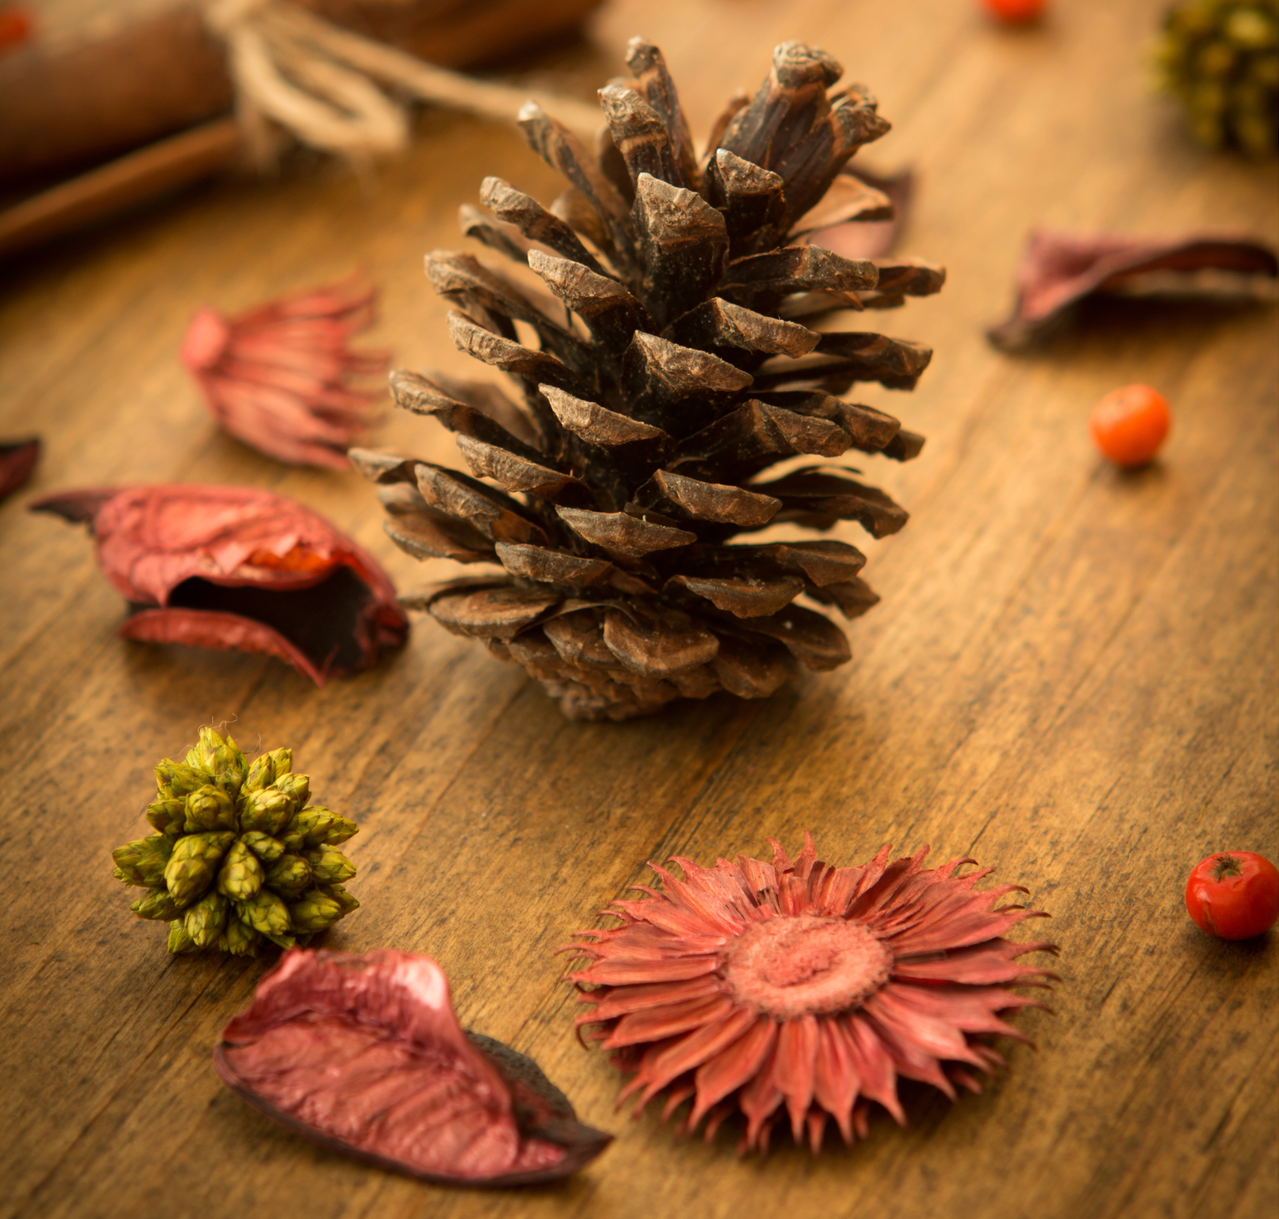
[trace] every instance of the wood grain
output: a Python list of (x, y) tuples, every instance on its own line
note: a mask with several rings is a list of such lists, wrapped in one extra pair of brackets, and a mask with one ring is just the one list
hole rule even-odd
[[(865, 1215), (1081, 1219), (1272, 1216), (1279, 1201), (1279, 985), (1276, 940), (1228, 945), (1200, 935), (1181, 908), (1185, 873), (1208, 851), (1234, 847), (1279, 856), (1279, 380), (1274, 307), (1096, 306), (1050, 347), (1011, 359), (987, 347), (981, 329), (1007, 307), (1021, 236), (1034, 223), (1162, 235), (1211, 227), (1276, 239), (1275, 169), (1197, 151), (1146, 85), (1145, 55), (1159, 0), (1076, 0), (1035, 31), (1001, 31), (953, 0), (875, 6), (838, 0), (614, 0), (598, 15), (590, 44), (556, 52), (526, 78), (580, 94), (619, 71), (624, 38), (638, 31), (662, 45), (701, 130), (733, 87), (757, 82), (773, 43), (796, 36), (822, 44), (875, 89), (896, 129), (866, 159), (881, 170), (913, 162), (921, 179), (903, 248), (949, 266), (947, 290), (892, 317), (893, 333), (934, 344), (938, 355), (915, 395), (865, 394), (930, 439), (918, 462), (873, 472), (914, 518), (899, 536), (869, 545), (868, 575), (885, 600), (851, 629), (855, 663), (755, 705), (720, 697), (626, 725), (568, 724), (524, 674), (424, 622), (392, 664), (320, 691), (274, 661), (124, 644), (112, 634), (124, 607), (97, 574), (82, 532), (23, 511), (29, 498), (61, 487), (175, 479), (267, 485), (320, 508), (383, 558), (402, 588), (448, 572), (394, 552), (370, 489), (356, 477), (282, 469), (217, 434), (175, 359), (185, 320), (204, 301), (229, 309), (363, 265), (386, 288), (379, 332), (405, 365), (466, 370), (420, 273), (423, 251), (458, 245), (453, 213), (491, 172), (546, 200), (559, 188), (513, 133), (461, 117), (427, 114), (412, 155), (365, 178), (322, 167), (309, 178), (209, 190), (10, 270), (0, 295), (0, 435), (42, 431), (47, 457), (30, 488), (0, 508), (0, 557), (7, 587), (0, 638), (0, 836), (7, 865), (0, 977), (0, 1216), (320, 1215), (337, 1217)], [(758, 853), (770, 835), (796, 845), (808, 826), (829, 860), (854, 863), (885, 842), (977, 857), (1028, 888), (1063, 949), (1054, 1009), (1018, 1018), (1038, 1048), (1011, 1047), (1009, 1072), (983, 1094), (951, 1104), (921, 1087), (907, 1089), (908, 1130), (877, 1114), (868, 1143), (738, 1161), (728, 1132), (710, 1147), (613, 1112), (616, 1072), (571, 1037), (572, 1000), (552, 951), (662, 856)], [(588, 1171), (556, 1188), (490, 1195), (421, 1185), (323, 1153), (250, 1111), (216, 1080), (209, 1048), (268, 963), (165, 957), (158, 929), (133, 920), (106, 853), (130, 835), (156, 759), (185, 747), (200, 722), (226, 722), (244, 745), (289, 743), (323, 799), (365, 827), (351, 846), (363, 908), (330, 935), (332, 946), (429, 951), (450, 972), (462, 1021), (535, 1056), (590, 1122), (620, 1136)], [(1083, 421), (1102, 392), (1137, 379), (1159, 386), (1174, 403), (1174, 431), (1159, 463), (1133, 475), (1108, 469), (1090, 450)], [(382, 439), (426, 458), (448, 459), (452, 443), (425, 420), (392, 418)]]

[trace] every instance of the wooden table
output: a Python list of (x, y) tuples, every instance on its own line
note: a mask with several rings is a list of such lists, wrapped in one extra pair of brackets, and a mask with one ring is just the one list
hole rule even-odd
[[(462, 117), (428, 114), (411, 156), (360, 177), (334, 167), (288, 181), (216, 187), (2, 272), (0, 436), (39, 430), (48, 448), (34, 484), (0, 509), (4, 907), (0, 962), (0, 1216), (726, 1216), (1273, 1217), (1277, 1200), (1276, 939), (1228, 945), (1200, 934), (1182, 908), (1184, 876), (1209, 851), (1245, 847), (1279, 858), (1277, 371), (1274, 307), (1095, 306), (1076, 330), (1026, 357), (996, 354), (981, 331), (1006, 308), (1023, 233), (1034, 224), (1144, 233), (1239, 229), (1276, 240), (1275, 168), (1204, 153), (1185, 141), (1172, 109), (1148, 93), (1146, 56), (1161, 0), (1064, 1), (1041, 29), (1002, 31), (956, 0), (880, 5), (828, 0), (611, 0), (584, 42), (543, 59), (518, 79), (581, 94), (620, 70), (624, 38), (639, 30), (665, 47), (695, 124), (703, 128), (732, 87), (757, 83), (775, 42), (799, 36), (826, 47), (876, 90), (896, 129), (865, 160), (919, 169), (920, 193), (903, 247), (949, 266), (945, 293), (892, 317), (892, 331), (935, 345), (935, 361), (915, 395), (868, 394), (930, 439), (917, 463), (873, 472), (914, 515), (903, 534), (871, 546), (868, 572), (884, 603), (850, 629), (856, 662), (757, 704), (719, 697), (626, 725), (569, 724), (524, 673), (422, 621), (404, 652), (379, 670), (319, 690), (275, 661), (122, 643), (113, 633), (123, 611), (81, 531), (24, 511), (33, 495), (73, 486), (180, 480), (266, 485), (320, 508), (382, 558), (402, 588), (447, 574), (392, 549), (371, 490), (356, 476), (284, 469), (216, 433), (175, 358), (186, 319), (204, 301), (230, 309), (364, 265), (385, 289), (378, 333), (404, 365), (464, 370), (420, 270), (424, 250), (457, 244), (454, 211), (494, 171), (544, 199), (559, 189), (515, 133)], [(1039, 1048), (1010, 1046), (1008, 1074), (955, 1106), (924, 1088), (906, 1088), (909, 1130), (876, 1113), (868, 1143), (738, 1161), (728, 1132), (711, 1146), (675, 1138), (651, 1111), (636, 1124), (613, 1112), (617, 1073), (572, 1038), (573, 999), (553, 950), (663, 857), (767, 852), (768, 836), (796, 848), (807, 826), (829, 861), (860, 862), (886, 841), (997, 865), (999, 879), (1025, 883), (1062, 948), (1054, 1009), (1018, 1018)], [(522, 1193), (455, 1192), (388, 1175), (318, 1149), (253, 1113), (218, 1082), (209, 1048), (271, 961), (165, 956), (161, 927), (134, 920), (107, 853), (135, 833), (155, 759), (184, 750), (201, 722), (225, 722), (245, 746), (290, 744), (324, 800), (364, 825), (353, 846), (362, 909), (328, 936), (330, 947), (421, 950), (443, 963), (463, 1022), (536, 1057), (589, 1122), (619, 1135), (605, 1155), (573, 1181)], [(1112, 470), (1090, 450), (1084, 418), (1102, 392), (1139, 379), (1165, 391), (1176, 416), (1162, 459), (1135, 475)], [(452, 441), (424, 420), (397, 417), (381, 439), (420, 456), (448, 459)]]

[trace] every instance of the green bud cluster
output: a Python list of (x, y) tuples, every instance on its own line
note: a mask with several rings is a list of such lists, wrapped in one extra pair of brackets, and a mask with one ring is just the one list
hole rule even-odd
[(158, 795), (145, 814), (155, 833), (114, 850), (115, 878), (148, 891), (130, 907), (139, 918), (169, 922), (168, 949), (172, 954), (214, 949), (238, 955), (254, 955), (265, 939), (284, 947), (308, 941), (360, 905), (342, 886), (356, 869), (336, 847), (358, 832), (357, 824), (320, 805), (309, 805), (309, 777), (292, 773), (292, 751), (278, 748), (248, 763), (232, 739), (202, 727), (199, 742), (180, 763), (165, 758), (155, 769)]
[(1279, 147), (1279, 126), (1276, 108), (1279, 103), (1279, 0), (1185, 0), (1168, 10), (1155, 57), (1161, 87), (1185, 103), (1194, 137), (1209, 147), (1234, 146), (1257, 158), (1271, 154)]

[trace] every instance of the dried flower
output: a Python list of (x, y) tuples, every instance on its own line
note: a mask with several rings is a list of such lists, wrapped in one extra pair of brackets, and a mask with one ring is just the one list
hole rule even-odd
[(1053, 975), (1015, 962), (1027, 952), (1056, 949), (1045, 942), (1011, 943), (1001, 935), (1037, 911), (995, 903), (1020, 886), (1006, 885), (979, 892), (974, 886), (993, 869), (955, 875), (963, 859), (922, 871), (926, 848), (914, 857), (890, 861), (890, 846), (861, 866), (838, 869), (817, 860), (808, 834), (802, 853), (792, 862), (774, 841), (774, 863), (742, 857), (707, 870), (681, 857), (684, 882), (651, 864), (664, 883), (664, 893), (639, 885), (649, 899), (615, 902), (609, 913), (621, 920), (621, 927), (576, 933), (592, 941), (563, 949), (594, 960), (569, 976), (593, 1010), (577, 1018), (633, 1077), (618, 1100), (640, 1091), (637, 1113), (660, 1091), (668, 1094), (664, 1118), (688, 1098), (694, 1101), (685, 1125), (690, 1132), (709, 1116), (706, 1138), (737, 1108), (748, 1122), (740, 1150), (765, 1149), (783, 1104), (797, 1141), (806, 1133), (815, 1153), (831, 1117), (848, 1143), (867, 1132), (868, 1101), (876, 1101), (905, 1124), (895, 1085), (898, 1076), (927, 1081), (954, 1098), (956, 1084), (981, 1091), (968, 1066), (987, 1073), (1005, 1060), (971, 1035), (1000, 1033), (1027, 1040), (998, 1016), (1004, 1010), (1043, 1005), (1006, 989)]
[(292, 773), (292, 751), (282, 748), (263, 754), (250, 765), (234, 741), (205, 726), (182, 764), (165, 758), (156, 766), (157, 798), (145, 811), (155, 833), (114, 850), (115, 877), (123, 883), (149, 890), (130, 907), (140, 918), (169, 920), (168, 950), (175, 954), (212, 948), (238, 955), (254, 955), (264, 938), (286, 948), (305, 942), (360, 906), (341, 884), (355, 875), (355, 867), (335, 848), (359, 832), (356, 824), (321, 805), (308, 806), (309, 778)]
[(41, 452), (41, 442), (38, 437), (10, 442), (0, 442), (0, 501), (26, 484), (39, 461)]
[(1168, 276), (1175, 278), (1181, 294), (1211, 294), (1220, 290), (1197, 283), (1193, 276), (1199, 272), (1225, 272), (1240, 276), (1279, 277), (1279, 261), (1271, 248), (1245, 238), (1194, 236), (1159, 242), (1104, 235), (1082, 235), (1047, 229), (1032, 231), (1016, 275), (1017, 302), (1010, 318), (986, 331), (994, 346), (1009, 350), (1027, 345), (1062, 321), (1070, 308), (1090, 295), (1114, 293), (1137, 295), (1155, 272), (1165, 275), (1165, 283), (1151, 285), (1163, 290)]
[(403, 644), (409, 625), (388, 577), (371, 555), (313, 510), (265, 490), (235, 486), (155, 485), (62, 492), (36, 501), (29, 507), (90, 525), (101, 571), (130, 604), (130, 612), (117, 633), (135, 640), (262, 653), (282, 659), (322, 686), (329, 677), (371, 667), (382, 650)]
[(572, 1106), (530, 1059), (487, 1037), (464, 1031), (456, 1020), (447, 977), (430, 957), (386, 950), (365, 954), (290, 951), (258, 985), (251, 1006), (227, 1025), (213, 1055), (223, 1080), (253, 1107), (299, 1133), (333, 1149), (418, 1178), (467, 1185), (519, 1185), (563, 1177), (584, 1166), (604, 1149), (612, 1137), (578, 1123)]
[(351, 378), (381, 375), (390, 359), (387, 351), (354, 352), (347, 347), (351, 337), (370, 327), (374, 319), (376, 292), (354, 277), (336, 284), (287, 296), (229, 318), (206, 306), (195, 313), (182, 343), (181, 359), (200, 386), (213, 415), (228, 433), (268, 456), (287, 463), (342, 469), (348, 466), (345, 452), (371, 422), (369, 408), (384, 392), (354, 387)]

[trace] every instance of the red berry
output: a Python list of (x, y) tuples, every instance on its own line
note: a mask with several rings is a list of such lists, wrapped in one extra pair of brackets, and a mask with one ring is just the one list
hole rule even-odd
[(32, 22), (29, 12), (22, 6), (0, 7), (0, 51), (23, 44), (31, 38), (32, 30)]
[(1118, 465), (1133, 468), (1146, 464), (1154, 457), (1168, 433), (1171, 420), (1168, 404), (1161, 394), (1149, 386), (1134, 384), (1110, 392), (1095, 405), (1089, 417), (1089, 427), (1093, 440), (1104, 455)]
[(1037, 20), (1041, 15), (1045, 7), (1045, 0), (983, 0), (983, 4), (992, 15), (1002, 22), (1010, 24), (1025, 24)]
[(1186, 906), (1194, 922), (1203, 930), (1227, 940), (1247, 939), (1263, 934), (1279, 920), (1279, 871), (1266, 857), (1250, 852), (1233, 851), (1211, 855), (1199, 863), (1190, 874), (1185, 891)]

